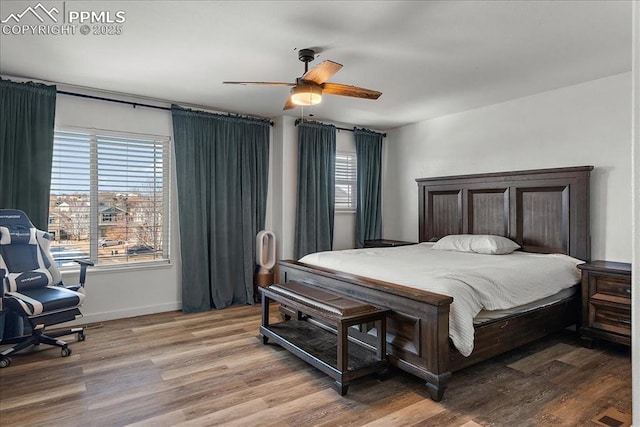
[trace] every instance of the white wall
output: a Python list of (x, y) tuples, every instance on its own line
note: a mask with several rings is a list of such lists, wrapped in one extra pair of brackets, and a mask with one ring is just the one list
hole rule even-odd
[(388, 131), (386, 146), (387, 161), (384, 185), (383, 234), (385, 238), (417, 241), (418, 231), (417, 214), (418, 210), (416, 178), (463, 174), (571, 166), (595, 165), (591, 180), (591, 224), (592, 258), (626, 262), (631, 261), (631, 152), (629, 143), (631, 136), (631, 73), (617, 75), (481, 108), (417, 123)]
[[(81, 323), (86, 323), (180, 309), (181, 305), (179, 236), (178, 231), (175, 179), (172, 177), (172, 205), (170, 231), (170, 265), (147, 267), (133, 266), (123, 269), (90, 268), (87, 277), (87, 296), (82, 310), (84, 317)], [(126, 105), (62, 95), (58, 95), (56, 106), (56, 127), (73, 126), (159, 135), (173, 136), (170, 112), (142, 107), (135, 108)], [(77, 280), (77, 272), (63, 272), (63, 280), (70, 285)], [(176, 168), (172, 168), (174, 177)]]
[(633, 96), (633, 120), (631, 144), (632, 148), (632, 154), (631, 158), (632, 168), (633, 232), (633, 257), (632, 288), (632, 323), (637, 326), (632, 328), (632, 385), (633, 405), (632, 409), (633, 419), (633, 424), (640, 425), (640, 379), (640, 358), (636, 356), (640, 350), (640, 328), (636, 325), (640, 325), (640, 304), (636, 301), (640, 301), (640, 279), (638, 273), (638, 266), (640, 266), (640, 2), (633, 2), (633, 49), (632, 54), (633, 82), (632, 86)]
[(272, 230), (276, 237), (276, 243), (277, 259), (292, 259), (294, 254), (294, 238), (295, 226), (297, 175), (297, 133), (294, 124), (295, 118), (283, 116), (274, 119), (273, 137), (271, 142), (273, 154), (270, 167), (273, 175), (273, 185), (269, 190), (270, 195), (273, 199), (271, 216), (272, 220)]

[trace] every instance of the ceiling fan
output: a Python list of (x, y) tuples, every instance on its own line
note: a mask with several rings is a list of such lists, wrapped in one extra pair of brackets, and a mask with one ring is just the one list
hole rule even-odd
[(292, 86), (291, 95), (287, 100), (283, 109), (288, 110), (300, 105), (304, 106), (317, 104), (321, 102), (323, 93), (335, 95), (354, 97), (374, 100), (379, 98), (383, 94), (377, 91), (349, 85), (325, 82), (344, 66), (328, 59), (324, 61), (310, 70), (308, 68), (308, 64), (315, 59), (315, 51), (312, 49), (301, 49), (298, 53), (298, 57), (305, 65), (305, 72), (301, 77), (297, 78), (295, 83), (275, 82), (250, 82), (224, 81), (223, 84), (257, 85), (278, 86)]

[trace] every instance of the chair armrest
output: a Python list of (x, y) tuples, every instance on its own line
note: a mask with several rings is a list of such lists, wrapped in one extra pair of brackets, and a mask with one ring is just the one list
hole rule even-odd
[[(0, 269), (0, 312), (2, 312), (3, 308), (3, 301), (5, 289), (5, 283), (4, 283), (6, 275), (6, 270), (4, 269)], [(2, 332), (1, 330), (0, 333), (0, 337), (1, 339)]]
[(95, 264), (91, 261), (87, 260), (80, 260), (76, 259), (75, 262), (79, 264), (81, 268), (79, 282), (80, 286), (84, 287), (84, 285), (86, 277), (86, 271), (88, 266), (92, 266)]

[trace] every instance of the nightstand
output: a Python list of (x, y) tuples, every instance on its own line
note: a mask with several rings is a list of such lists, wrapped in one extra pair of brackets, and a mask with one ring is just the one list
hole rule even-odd
[(364, 240), (364, 248), (390, 247), (403, 246), (415, 244), (415, 242), (401, 241), (397, 240), (379, 239), (373, 240)]
[(594, 339), (603, 339), (630, 346), (631, 340), (631, 264), (605, 261), (593, 261), (577, 266), (582, 272), (582, 319), (580, 331), (584, 346), (592, 348)]

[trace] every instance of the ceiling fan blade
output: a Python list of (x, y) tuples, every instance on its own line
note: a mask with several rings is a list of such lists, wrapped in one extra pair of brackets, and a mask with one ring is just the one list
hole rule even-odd
[(289, 97), (286, 102), (284, 106), (283, 110), (287, 110), (292, 109), (298, 106), (292, 102), (291, 97)]
[(325, 83), (322, 85), (323, 93), (337, 95), (361, 98), (374, 100), (379, 98), (382, 94), (381, 92), (364, 88), (353, 86), (341, 84), (333, 83)]
[(321, 63), (304, 74), (301, 79), (313, 82), (317, 84), (322, 84), (340, 70), (343, 66), (343, 65), (330, 60), (326, 60)]
[(295, 86), (296, 84), (297, 83), (275, 82), (252, 82), (230, 81), (224, 81), (223, 84), (228, 84), (249, 85), (257, 85), (278, 86)]

